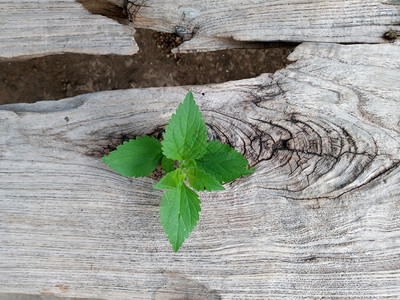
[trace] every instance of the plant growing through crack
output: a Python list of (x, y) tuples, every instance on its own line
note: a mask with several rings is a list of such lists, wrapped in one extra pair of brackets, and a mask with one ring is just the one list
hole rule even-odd
[(143, 177), (152, 173), (160, 163), (166, 175), (152, 188), (166, 190), (160, 204), (160, 212), (161, 222), (175, 253), (179, 250), (183, 242), (193, 230), (199, 219), (200, 206), (201, 202), (198, 195), (195, 191), (216, 191), (225, 189), (222, 184), (252, 173), (256, 168), (250, 168), (247, 159), (240, 153), (228, 145), (215, 141), (207, 141), (207, 129), (201, 113), (194, 100), (192, 92), (188, 92), (185, 98), (169, 121), (161, 142), (154, 137), (144, 136), (125, 142), (107, 155), (101, 159), (118, 173), (128, 177)]

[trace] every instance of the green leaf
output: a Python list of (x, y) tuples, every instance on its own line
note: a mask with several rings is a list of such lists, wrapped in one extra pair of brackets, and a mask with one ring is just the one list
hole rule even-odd
[(208, 174), (201, 170), (196, 168), (190, 168), (187, 172), (187, 178), (189, 183), (195, 190), (199, 191), (203, 191), (205, 190), (210, 191), (225, 190), (225, 188), (214, 178)]
[(161, 144), (156, 138), (147, 136), (142, 137), (137, 137), (136, 139), (132, 139), (118, 146), (117, 149), (109, 153), (109, 155), (102, 157), (102, 161), (109, 165), (111, 169), (116, 171), (118, 173), (128, 177), (141, 177), (149, 175), (159, 164), (162, 158)]
[(246, 158), (240, 153), (226, 144), (222, 144), (218, 141), (211, 141), (207, 143), (207, 151), (205, 155), (198, 160), (196, 160), (196, 166), (200, 169), (204, 171), (216, 179), (220, 183), (225, 182), (229, 182), (241, 176), (250, 174), (256, 169), (254, 168), (249, 169), (249, 164)]
[(152, 187), (155, 189), (171, 189), (178, 188), (183, 182), (185, 178), (185, 175), (181, 173), (181, 169), (178, 169), (174, 171), (167, 174), (163, 177), (160, 179), (161, 180)]
[(175, 161), (170, 159), (165, 156), (163, 156), (162, 161), (162, 168), (166, 174), (167, 173), (174, 171)]
[(201, 113), (193, 98), (193, 94), (188, 92), (183, 102), (179, 106), (175, 114), (173, 114), (167, 126), (163, 135), (164, 141), (162, 141), (162, 150), (164, 155), (169, 159), (182, 161), (186, 159), (196, 159), (202, 157), (206, 152), (207, 129)]
[(161, 222), (174, 251), (177, 252), (184, 241), (189, 235), (196, 225), (199, 218), (199, 213), (201, 210), (200, 206), (201, 202), (198, 197), (198, 195), (183, 183), (177, 188), (168, 190), (164, 193), (160, 207)]
[(185, 160), (179, 163), (179, 168), (187, 170), (191, 168), (196, 166), (195, 161), (196, 160), (190, 159), (186, 160)]

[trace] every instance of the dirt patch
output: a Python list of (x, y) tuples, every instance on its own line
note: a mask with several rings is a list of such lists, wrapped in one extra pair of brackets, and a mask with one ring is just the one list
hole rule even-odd
[(296, 45), (290, 44), (272, 43), (264, 44), (262, 49), (237, 49), (195, 54), (171, 54), (170, 50), (181, 42), (180, 38), (173, 34), (159, 33), (150, 30), (140, 29), (135, 33), (135, 38), (141, 50), (133, 56), (123, 56), (109, 55), (105, 56), (74, 54), (53, 55), (23, 61), (7, 62), (0, 62), (0, 104), (20, 102), (35, 102), (39, 100), (54, 100), (74, 96), (80, 94), (107, 90), (120, 89), (217, 83), (233, 80), (254, 77), (262, 73), (271, 73), (286, 66), (288, 62), (286, 58)]

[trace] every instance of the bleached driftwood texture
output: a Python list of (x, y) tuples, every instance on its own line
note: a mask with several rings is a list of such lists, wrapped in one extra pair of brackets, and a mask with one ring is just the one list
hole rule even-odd
[[(384, 34), (391, 29), (400, 31), (400, 2), (396, 0), (383, 1), (379, 0), (316, 0), (312, 1), (282, 0), (269, 1), (261, 0), (248, 1), (236, 0), (207, 0), (203, 1), (193, 0), (128, 0), (128, 6), (135, 28), (143, 27), (163, 31), (172, 32), (176, 31), (187, 32), (189, 37), (193, 32), (193, 39), (189, 42), (185, 43), (179, 48), (181, 52), (216, 50), (223, 48), (238, 47), (237, 41), (248, 42), (262, 41), (319, 42), (362, 43), (381, 43), (388, 42), (383, 39)], [(220, 39), (218, 44), (214, 39)]]
[(21, 58), (31, 57), (70, 52), (92, 54), (111, 54), (130, 55), (138, 51), (138, 47), (133, 38), (134, 28), (122, 25), (115, 21), (103, 16), (90, 14), (82, 5), (74, 0), (63, 0), (59, 1), (45, 0), (28, 1), (24, 0), (0, 0), (0, 59)]
[[(396, 299), (400, 294), (400, 52), (396, 45), (342, 45), (309, 43), (298, 46), (289, 58), (295, 61), (284, 70), (251, 79), (216, 85), (124, 90), (90, 94), (62, 100), (0, 106), (0, 291), (116, 299), (254, 299), (361, 297)], [(121, 143), (128, 136), (142, 136), (165, 124), (188, 89), (192, 90), (205, 118), (211, 136), (230, 143), (244, 154), (257, 169), (252, 175), (226, 185), (226, 192), (201, 193), (202, 209), (199, 224), (178, 253), (173, 253), (160, 225), (158, 211), (162, 192), (151, 189), (155, 181), (150, 178), (128, 179), (111, 171), (99, 159), (105, 151)]]

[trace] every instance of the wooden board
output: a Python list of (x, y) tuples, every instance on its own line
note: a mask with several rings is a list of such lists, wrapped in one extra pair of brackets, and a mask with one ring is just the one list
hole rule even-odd
[(23, 58), (70, 52), (92, 54), (110, 54), (131, 55), (138, 51), (138, 47), (133, 38), (134, 29), (128, 26), (124, 26), (113, 20), (103, 16), (90, 14), (82, 5), (74, 0), (51, 1), (47, 0), (28, 1), (24, 0), (0, 0), (0, 59)]
[[(235, 0), (207, 0), (203, 1), (191, 0), (129, 0), (128, 5), (135, 28), (149, 28), (162, 31), (171, 32), (177, 31), (186, 33), (187, 38), (193, 35), (191, 43), (181, 47), (181, 52), (204, 51), (207, 45), (207, 50), (218, 50), (225, 47), (229, 48), (238, 46), (234, 41), (251, 42), (262, 42), (279, 41), (302, 42), (308, 41), (321, 42), (356, 43), (385, 43), (384, 34), (391, 29), (400, 31), (400, 2), (396, 0), (334, 0), (330, 1), (322, 0), (305, 1), (293, 0), (276, 0), (272, 1), (258, 0), (249, 1)], [(221, 40), (216, 45), (215, 39)]]
[[(0, 292), (5, 293), (22, 293), (114, 299), (220, 299), (376, 298), (395, 299), (400, 295), (400, 50), (396, 45), (345, 45), (307, 43), (298, 46), (290, 56), (294, 63), (274, 74), (266, 74), (256, 78), (214, 85), (124, 90), (89, 94), (63, 100), (0, 106)], [(130, 136), (140, 136), (153, 132), (165, 124), (189, 88), (193, 92), (206, 120), (211, 136), (230, 143), (244, 154), (257, 169), (254, 174), (226, 185), (226, 192), (201, 193), (202, 209), (199, 224), (178, 253), (173, 252), (159, 222), (158, 210), (162, 192), (151, 189), (155, 181), (150, 178), (128, 179), (112, 172), (100, 160), (101, 156)]]

